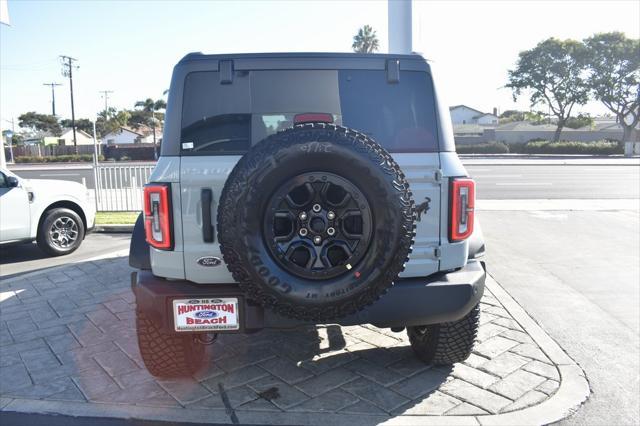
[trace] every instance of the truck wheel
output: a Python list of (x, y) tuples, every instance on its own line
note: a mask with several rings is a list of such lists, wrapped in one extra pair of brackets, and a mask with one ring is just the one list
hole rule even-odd
[(226, 181), (218, 208), (219, 241), (226, 265), (247, 297), (286, 317), (310, 321), (325, 321), (349, 315), (376, 301), (394, 282), (408, 258), (415, 233), (414, 204), (407, 180), (396, 162), (381, 146), (364, 134), (338, 126), (318, 123), (308, 123), (282, 131), (268, 137), (256, 145), (239, 161)]
[(437, 365), (449, 365), (466, 360), (470, 355), (478, 331), (480, 310), (477, 304), (467, 315), (458, 321), (422, 326), (407, 327), (407, 332), (412, 348), (417, 356), (426, 363)]
[(83, 240), (85, 232), (84, 224), (78, 214), (72, 210), (64, 208), (54, 208), (44, 213), (44, 218), (39, 227), (37, 235), (37, 241), (38, 247), (46, 253), (52, 256), (59, 256), (71, 253), (77, 249), (81, 244)]
[(137, 334), (139, 347), (143, 361), (147, 369), (153, 376), (164, 378), (188, 377), (196, 372), (203, 366), (206, 354), (204, 345), (195, 341), (193, 335), (179, 335), (175, 333), (168, 333), (158, 328), (154, 322), (141, 311), (136, 311)]

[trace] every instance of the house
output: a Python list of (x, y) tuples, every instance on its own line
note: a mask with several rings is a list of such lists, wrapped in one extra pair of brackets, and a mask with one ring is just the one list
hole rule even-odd
[(140, 143), (141, 138), (143, 138), (143, 133), (128, 127), (122, 126), (116, 130), (107, 134), (102, 137), (102, 143), (106, 145), (120, 145), (133, 144)]
[[(109, 133), (102, 138), (102, 143), (108, 145), (145, 144), (154, 144), (153, 129), (146, 126), (141, 126), (135, 129), (127, 126), (121, 126), (118, 130)], [(160, 143), (162, 139), (162, 129), (155, 129), (156, 143)]]
[[(44, 145), (74, 146), (73, 133), (73, 129), (69, 128), (64, 128), (60, 136), (54, 137), (44, 137)], [(93, 145), (93, 136), (81, 130), (76, 129), (76, 145)]]
[[(24, 145), (42, 145), (47, 146), (51, 145), (66, 146), (74, 146), (73, 135), (73, 130), (70, 128), (64, 128), (59, 136), (57, 136), (49, 132), (44, 132), (36, 134), (35, 135), (24, 140)], [(89, 134), (76, 128), (76, 145), (93, 145), (93, 137)]]
[(494, 108), (494, 113), (486, 113), (464, 105), (457, 105), (449, 108), (453, 125), (464, 124), (495, 125), (499, 125), (499, 119)]

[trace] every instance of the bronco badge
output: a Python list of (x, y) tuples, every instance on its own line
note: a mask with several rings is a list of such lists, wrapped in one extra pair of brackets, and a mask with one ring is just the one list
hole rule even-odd
[(202, 266), (207, 267), (213, 267), (218, 266), (223, 262), (220, 258), (212, 256), (205, 256), (198, 259), (197, 258), (197, 263)]

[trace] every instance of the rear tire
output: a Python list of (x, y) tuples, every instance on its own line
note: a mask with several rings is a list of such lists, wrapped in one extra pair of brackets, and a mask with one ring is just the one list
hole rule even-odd
[(137, 334), (139, 347), (143, 362), (151, 375), (161, 378), (175, 378), (191, 376), (203, 366), (206, 354), (204, 345), (195, 341), (194, 336), (190, 334), (181, 335), (174, 333), (169, 333), (162, 330), (148, 317), (142, 311), (136, 311)]
[(458, 321), (422, 326), (407, 327), (407, 332), (411, 345), (417, 357), (426, 363), (437, 365), (449, 365), (466, 360), (471, 353), (479, 325), (480, 308), (477, 304), (468, 314)]
[(54, 208), (44, 213), (44, 218), (39, 227), (37, 235), (37, 241), (38, 247), (50, 256), (59, 256), (69, 254), (75, 251), (81, 244), (85, 235), (85, 230), (84, 223), (80, 217), (75, 211), (64, 208)]

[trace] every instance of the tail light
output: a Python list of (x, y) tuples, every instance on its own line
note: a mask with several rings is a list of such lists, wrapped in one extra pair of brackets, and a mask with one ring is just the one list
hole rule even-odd
[(153, 183), (144, 186), (144, 219), (146, 240), (152, 247), (163, 250), (171, 250), (173, 247), (173, 240), (171, 224), (171, 215), (170, 188), (169, 184), (163, 184)]
[(474, 221), (475, 193), (475, 183), (472, 179), (464, 178), (456, 178), (451, 181), (450, 188), (451, 188), (450, 199), (450, 215), (449, 238), (451, 242), (461, 241), (467, 238), (473, 233)]

